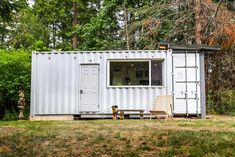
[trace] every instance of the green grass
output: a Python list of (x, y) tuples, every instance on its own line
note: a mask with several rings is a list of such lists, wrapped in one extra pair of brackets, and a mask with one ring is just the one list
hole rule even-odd
[(231, 156), (235, 156), (235, 117), (213, 117), (210, 119), (205, 120), (199, 119), (178, 119), (166, 121), (160, 120), (129, 120), (119, 121), (105, 120), (83, 121), (46, 121), (42, 122), (20, 121), (0, 121), (0, 156), (110, 156), (117, 157), (125, 156), (129, 157), (146, 156)]

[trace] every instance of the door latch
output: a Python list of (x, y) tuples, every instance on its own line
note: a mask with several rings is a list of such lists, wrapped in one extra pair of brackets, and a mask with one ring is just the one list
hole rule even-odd
[(83, 90), (80, 90), (80, 94), (83, 94)]

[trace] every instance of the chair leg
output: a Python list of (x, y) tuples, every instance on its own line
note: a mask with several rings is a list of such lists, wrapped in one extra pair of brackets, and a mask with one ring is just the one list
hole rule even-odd
[(120, 120), (123, 120), (124, 118), (124, 111), (120, 111)]
[(157, 119), (160, 119), (160, 117), (156, 115)]
[(144, 115), (142, 111), (140, 111), (140, 119), (143, 119), (144, 117)]

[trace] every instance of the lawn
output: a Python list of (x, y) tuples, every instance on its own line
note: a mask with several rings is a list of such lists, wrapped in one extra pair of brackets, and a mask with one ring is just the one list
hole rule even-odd
[(215, 116), (205, 120), (199, 119), (176, 119), (167, 121), (161, 120), (127, 120), (119, 121), (107, 120), (73, 121), (46, 121), (42, 122), (22, 121), (0, 121), (0, 156), (82, 156), (86, 157), (93, 156), (104, 156), (102, 157), (112, 156), (116, 157), (123, 156), (131, 157), (140, 156), (235, 156), (235, 117), (229, 117)]

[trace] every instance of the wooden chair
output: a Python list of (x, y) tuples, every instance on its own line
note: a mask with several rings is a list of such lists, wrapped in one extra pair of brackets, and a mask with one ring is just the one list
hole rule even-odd
[(164, 96), (159, 96), (157, 97), (155, 102), (154, 105), (153, 109), (149, 111), (151, 114), (150, 118), (151, 120), (152, 116), (156, 117), (157, 119), (161, 119), (159, 118), (163, 117), (167, 120), (170, 116), (171, 118), (173, 117), (172, 112), (172, 95), (162, 95)]

